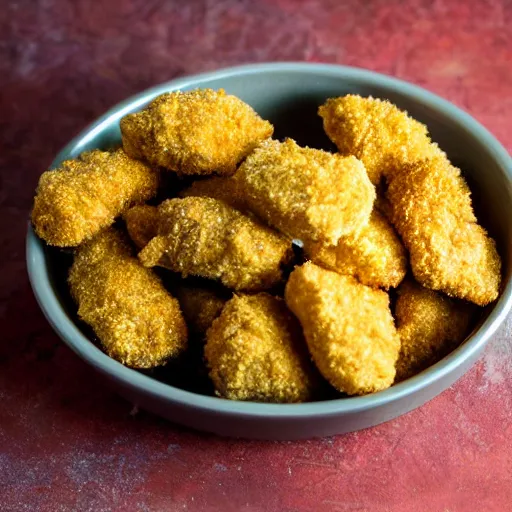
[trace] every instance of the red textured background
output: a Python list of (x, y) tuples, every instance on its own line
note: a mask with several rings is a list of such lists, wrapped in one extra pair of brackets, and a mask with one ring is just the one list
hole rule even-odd
[(182, 75), (240, 63), (279, 60), (303, 60), (341, 63), (369, 68), (414, 82), (442, 95), (470, 112), (512, 150), (512, 2), (507, 0), (319, 1), (266, 0), (128, 1), (3, 0), (0, 11), (0, 121), (2, 140), (0, 159), (0, 511), (36, 510), (147, 511), (375, 511), (504, 512), (512, 509), (512, 319), (501, 330), (481, 361), (457, 384), (427, 405), (387, 424), (358, 433), (320, 440), (288, 443), (233, 441), (185, 430), (142, 412), (132, 416), (131, 405), (104, 389), (92, 371), (58, 340), (38, 309), (26, 278), (23, 239), (36, 180), (60, 147), (89, 122), (117, 102), (153, 84)]

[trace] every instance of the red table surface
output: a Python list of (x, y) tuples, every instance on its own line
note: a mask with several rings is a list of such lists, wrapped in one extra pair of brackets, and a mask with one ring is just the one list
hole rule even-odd
[(172, 1), (146, 0), (120, 1), (9, 0), (2, 2), (0, 17), (0, 121), (2, 129), (0, 204), (1, 261), (0, 286), (0, 511), (36, 510), (147, 511), (440, 511), (512, 511), (512, 320), (503, 326), (479, 363), (451, 388), (421, 408), (383, 425), (350, 435), (300, 442), (255, 442), (228, 440), (184, 429), (143, 412), (131, 414), (132, 406), (103, 387), (92, 370), (60, 342), (41, 314), (30, 289), (24, 264), (24, 237), (36, 182), (58, 150), (78, 131), (112, 105), (148, 86), (183, 75), (246, 62), (298, 60), (354, 65), (393, 75), (428, 88), (467, 110), (492, 131), (510, 152), (512, 143), (512, 2), (504, 0), (436, 1), (306, 1), (276, 0)]

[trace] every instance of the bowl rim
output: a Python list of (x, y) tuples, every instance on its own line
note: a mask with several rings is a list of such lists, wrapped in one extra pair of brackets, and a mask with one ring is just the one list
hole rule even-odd
[[(57, 297), (53, 292), (46, 266), (43, 243), (35, 234), (29, 220), (26, 242), (26, 259), (29, 279), (38, 304), (52, 327), (67, 345), (84, 360), (102, 373), (114, 378), (128, 387), (137, 388), (163, 401), (171, 401), (184, 407), (248, 418), (309, 418), (313, 416), (330, 416), (369, 410), (397, 401), (421, 391), (451, 373), (480, 352), (506, 317), (512, 305), (512, 276), (504, 276), (504, 286), (496, 303), (488, 316), (460, 346), (440, 361), (419, 374), (387, 389), (373, 394), (315, 402), (285, 404), (233, 401), (217, 397), (198, 394), (177, 388), (127, 367), (108, 356), (83, 334), (61, 306)], [(450, 118), (463, 129), (477, 137), (491, 152), (494, 159), (512, 184), (512, 160), (505, 149), (493, 135), (470, 115), (443, 98), (420, 87), (390, 76), (359, 68), (330, 64), (295, 62), (272, 62), (229, 67), (210, 72), (191, 75), (168, 81), (147, 89), (117, 104), (84, 129), (59, 152), (50, 167), (56, 167), (61, 161), (78, 152), (109, 124), (119, 119), (134, 108), (141, 107), (153, 97), (166, 91), (180, 89), (192, 86), (205, 87), (209, 81), (244, 75), (288, 72), (337, 77), (375, 85), (401, 94), (436, 111), (443, 111), (443, 115)]]

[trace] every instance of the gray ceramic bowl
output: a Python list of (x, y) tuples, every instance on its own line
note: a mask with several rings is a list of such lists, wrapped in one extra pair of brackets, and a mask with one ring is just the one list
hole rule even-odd
[(258, 113), (275, 124), (275, 138), (292, 137), (302, 144), (329, 149), (331, 145), (323, 132), (320, 118), (316, 114), (317, 107), (328, 97), (354, 93), (388, 99), (427, 125), (433, 138), (463, 170), (473, 190), (476, 208), (481, 220), (498, 242), (504, 265), (503, 290), (498, 302), (487, 308), (479, 325), (461, 346), (437, 364), (418, 375), (387, 390), (368, 396), (336, 399), (313, 403), (284, 405), (236, 402), (192, 393), (169, 385), (123, 366), (106, 355), (91, 341), (76, 319), (75, 308), (66, 292), (64, 263), (56, 252), (46, 247), (29, 228), (27, 240), (27, 265), (32, 287), (42, 310), (55, 330), (69, 347), (109, 380), (119, 393), (140, 406), (178, 423), (224, 435), (266, 439), (294, 439), (339, 434), (379, 424), (418, 407), (454, 383), (475, 361), (508, 312), (512, 298), (511, 266), (512, 224), (512, 166), (508, 153), (489, 132), (471, 117), (448, 102), (420, 88), (392, 78), (359, 69), (319, 64), (277, 63), (245, 66), (179, 79), (154, 87), (117, 105), (77, 136), (56, 157), (53, 166), (86, 150), (106, 147), (120, 141), (119, 121), (121, 117), (142, 107), (154, 97), (166, 91), (201, 87), (222, 88), (253, 106)]

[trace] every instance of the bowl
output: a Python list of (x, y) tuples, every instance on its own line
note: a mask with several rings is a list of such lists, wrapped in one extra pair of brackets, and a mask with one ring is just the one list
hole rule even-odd
[(416, 376), (375, 394), (300, 404), (270, 404), (232, 401), (183, 390), (126, 367), (104, 354), (91, 340), (92, 336), (77, 320), (75, 307), (70, 298), (66, 284), (66, 274), (69, 256), (46, 246), (29, 227), (26, 247), (28, 271), (33, 290), (41, 308), (53, 328), (67, 345), (108, 380), (119, 393), (135, 404), (177, 423), (227, 436), (281, 440), (317, 437), (349, 432), (382, 423), (418, 407), (450, 386), (470, 368), (508, 313), (512, 300), (511, 260), (512, 234), (512, 164), (508, 153), (488, 131), (469, 115), (443, 99), (421, 88), (387, 76), (360, 69), (331, 65), (299, 63), (272, 63), (236, 67), (174, 80), (149, 89), (115, 106), (71, 141), (55, 158), (52, 168), (86, 150), (109, 147), (120, 142), (119, 120), (125, 115), (144, 107), (152, 98), (166, 91), (207, 87), (222, 88), (250, 104), (261, 116), (275, 124), (275, 138), (292, 137), (300, 144), (323, 149), (334, 149), (323, 131), (317, 108), (326, 98), (352, 93), (388, 99), (428, 126), (432, 137), (463, 172), (473, 191), (475, 208), (480, 220), (497, 242), (503, 261), (503, 285), (499, 299), (483, 310), (482, 318), (466, 341), (441, 361)]

